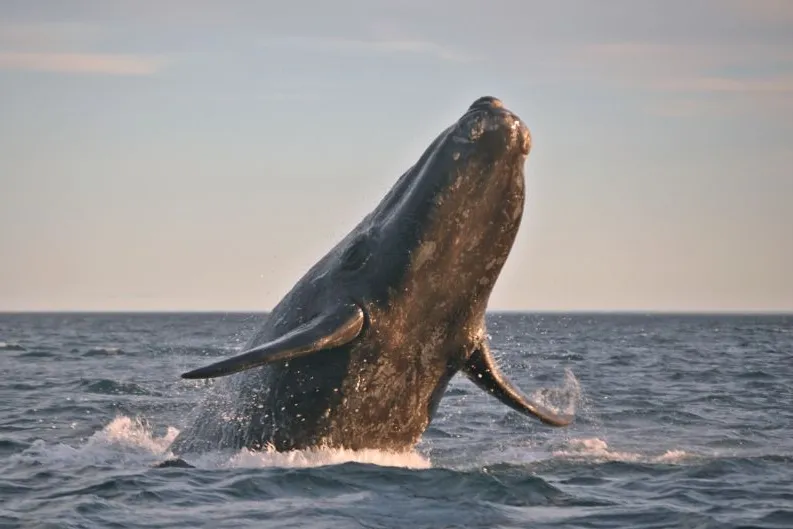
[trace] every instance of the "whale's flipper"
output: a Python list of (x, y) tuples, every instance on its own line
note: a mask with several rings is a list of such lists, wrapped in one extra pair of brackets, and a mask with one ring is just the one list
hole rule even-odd
[(353, 303), (334, 307), (332, 311), (324, 312), (302, 325), (272, 341), (257, 346), (234, 357), (182, 374), (181, 378), (192, 379), (202, 379), (224, 376), (277, 361), (285, 361), (347, 344), (358, 336), (363, 328), (364, 316), (362, 309)]
[(554, 426), (568, 426), (574, 418), (570, 416), (557, 414), (530, 400), (523, 396), (499, 370), (493, 356), (486, 343), (482, 343), (472, 354), (463, 368), (463, 372), (479, 387), (492, 394), (503, 403), (515, 410), (524, 414), (536, 417), (543, 423)]

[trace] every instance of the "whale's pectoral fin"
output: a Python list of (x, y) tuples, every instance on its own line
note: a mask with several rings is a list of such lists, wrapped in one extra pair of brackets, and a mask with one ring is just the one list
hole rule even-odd
[(289, 360), (344, 345), (357, 337), (363, 328), (364, 316), (362, 309), (353, 303), (334, 307), (332, 311), (322, 313), (302, 325), (272, 341), (257, 346), (234, 357), (182, 374), (181, 378), (192, 379), (202, 379), (224, 376), (270, 363)]
[(557, 414), (537, 403), (533, 402), (527, 398), (499, 371), (494, 358), (486, 343), (482, 343), (472, 354), (463, 368), (463, 372), (479, 387), (495, 396), (503, 403), (515, 410), (524, 414), (536, 417), (542, 422), (554, 426), (567, 426), (573, 421), (573, 416)]

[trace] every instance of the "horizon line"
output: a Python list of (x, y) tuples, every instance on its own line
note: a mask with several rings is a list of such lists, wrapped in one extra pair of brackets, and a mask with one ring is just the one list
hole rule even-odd
[[(769, 316), (793, 316), (793, 308), (789, 309), (534, 309), (530, 308), (522, 309), (495, 309), (486, 309), (486, 314), (510, 314), (593, 315), (688, 315), (696, 316), (723, 315), (748, 316), (752, 315)], [(135, 315), (176, 314), (224, 314), (247, 315), (268, 315), (273, 309), (219, 309), (30, 309), (24, 310), (0, 309), (0, 315), (46, 315), (69, 314), (114, 314), (118, 315), (127, 314)]]

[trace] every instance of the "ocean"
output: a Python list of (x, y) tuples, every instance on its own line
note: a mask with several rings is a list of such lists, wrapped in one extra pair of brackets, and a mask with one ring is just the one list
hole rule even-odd
[(528, 394), (558, 386), (576, 408), (576, 421), (568, 428), (554, 429), (514, 412), (461, 376), (455, 377), (416, 453), (400, 456), (377, 452), (312, 451), (299, 453), (210, 453), (191, 461), (197, 468), (152, 468), (168, 457), (167, 447), (201, 399), (207, 382), (180, 380), (179, 373), (240, 350), (264, 316), (255, 314), (194, 313), (184, 314), (0, 314), (0, 528), (254, 528), (268, 527), (411, 528), (484, 527), (647, 528), (793, 528), (793, 316), (489, 313), (488, 332), (503, 371)]

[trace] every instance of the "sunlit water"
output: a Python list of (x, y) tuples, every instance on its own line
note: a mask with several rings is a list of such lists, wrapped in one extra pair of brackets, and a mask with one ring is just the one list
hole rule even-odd
[(417, 452), (405, 455), (320, 450), (294, 453), (213, 452), (190, 460), (197, 468), (152, 468), (169, 456), (168, 446), (200, 399), (205, 383), (181, 380), (178, 373), (240, 350), (262, 316), (236, 314), (0, 315), (0, 527), (167, 527), (172, 528), (213, 527), (588, 527), (592, 528), (741, 527), (793, 528), (793, 316), (671, 316), (490, 314), (489, 330), (501, 367), (525, 392), (577, 411), (576, 423), (567, 429), (553, 429), (513, 412), (460, 376), (454, 380)]

